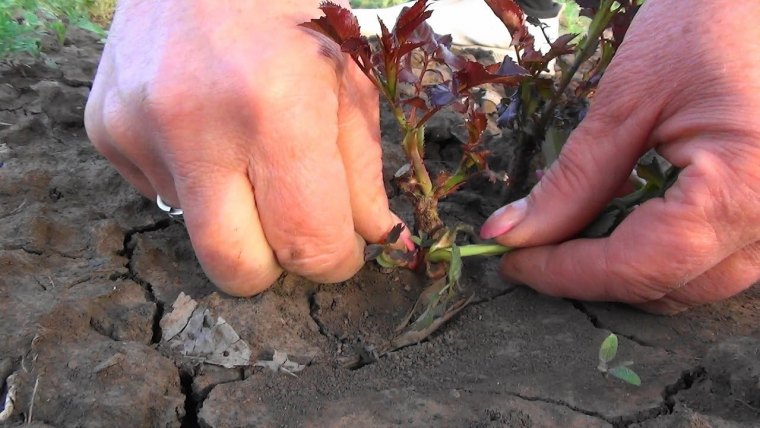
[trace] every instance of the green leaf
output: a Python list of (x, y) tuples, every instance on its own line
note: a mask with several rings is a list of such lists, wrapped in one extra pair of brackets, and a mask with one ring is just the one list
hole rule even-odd
[(435, 241), (430, 247), (428, 251), (431, 253), (436, 251), (436, 250), (449, 248), (455, 244), (456, 238), (456, 230), (445, 228), (447, 229), (437, 232), (434, 237)]
[(608, 363), (614, 359), (617, 353), (618, 345), (618, 339), (616, 335), (611, 333), (603, 342), (599, 350), (599, 361), (605, 364)]
[(457, 245), (453, 244), (451, 248), (451, 261), (449, 266), (447, 275), (449, 284), (453, 284), (457, 283), (461, 276), (462, 270), (462, 259), (460, 249)]
[(93, 22), (88, 19), (81, 19), (76, 22), (76, 26), (84, 30), (89, 31), (102, 37), (106, 35), (105, 30), (99, 25)]
[(618, 366), (613, 368), (608, 371), (609, 374), (630, 384), (637, 386), (641, 386), (641, 380), (639, 376), (635, 372), (629, 368), (624, 366)]
[(387, 254), (382, 253), (375, 259), (378, 264), (382, 267), (387, 269), (396, 268), (397, 264), (386, 255)]

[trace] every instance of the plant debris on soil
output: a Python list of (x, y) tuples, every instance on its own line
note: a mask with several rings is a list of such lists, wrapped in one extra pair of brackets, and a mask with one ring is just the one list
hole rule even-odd
[[(0, 424), (11, 427), (31, 423), (41, 426), (140, 426), (461, 426), (466, 427), (617, 426), (658, 427), (717, 426), (750, 427), (760, 424), (760, 289), (758, 285), (731, 299), (672, 317), (654, 316), (617, 304), (589, 304), (551, 298), (503, 282), (497, 275), (498, 258), (475, 260), (465, 266), (460, 285), (473, 296), (471, 303), (429, 338), (390, 352), (382, 352), (426, 285), (411, 271), (386, 272), (370, 264), (351, 280), (335, 285), (315, 284), (287, 274), (269, 291), (250, 299), (231, 298), (218, 293), (201, 271), (183, 226), (166, 218), (153, 202), (140, 197), (88, 143), (81, 118), (101, 48), (93, 36), (73, 30), (68, 42), (43, 58), (20, 59), (0, 64), (0, 368)], [(440, 203), (443, 217), (476, 225), (505, 200), (505, 188), (489, 183), (471, 183), (479, 192), (466, 188)], [(618, 336), (620, 361), (634, 360), (641, 387), (605, 378), (597, 369), (599, 343), (612, 332)], [(442, 162), (457, 159), (456, 142), (461, 141), (462, 125), (444, 115), (428, 127), (429, 159)], [(386, 107), (383, 112), (384, 171), (388, 181), (405, 161), (396, 144), (398, 133)], [(508, 134), (491, 140), (497, 163), (509, 164)], [(392, 206), (401, 217), (411, 218), (411, 208), (388, 187)]]

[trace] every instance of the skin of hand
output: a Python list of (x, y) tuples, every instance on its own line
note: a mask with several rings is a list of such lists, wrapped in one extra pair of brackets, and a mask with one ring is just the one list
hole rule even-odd
[(390, 211), (382, 180), (378, 98), (375, 88), (337, 46), (296, 25), (319, 15), (317, 0), (193, 0), (164, 1), (120, 0), (85, 113), (87, 133), (95, 146), (142, 195), (155, 200), (157, 193), (171, 206), (183, 208), (186, 226), (198, 259), (210, 279), (227, 294), (247, 297), (268, 288), (284, 270), (321, 282), (337, 282), (349, 278), (362, 266), (365, 241), (378, 242), (400, 220)]
[[(508, 246), (525, 247), (503, 257), (501, 269), (506, 279), (525, 284), (545, 294), (584, 300), (625, 302), (654, 313), (675, 313), (697, 305), (718, 301), (747, 289), (760, 279), (760, 66), (760, 29), (754, 21), (760, 14), (759, 2), (648, 0), (640, 10), (600, 85), (589, 114), (572, 134), (560, 157), (528, 196), (496, 211), (483, 226), (480, 234)], [(643, 203), (606, 239), (572, 239), (601, 211), (627, 178), (638, 157), (651, 147), (683, 171), (664, 197)]]

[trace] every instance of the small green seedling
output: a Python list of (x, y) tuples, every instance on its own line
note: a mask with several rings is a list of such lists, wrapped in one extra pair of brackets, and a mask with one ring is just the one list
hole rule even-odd
[(605, 375), (610, 375), (614, 377), (636, 386), (641, 386), (641, 379), (629, 366), (633, 364), (633, 361), (625, 361), (615, 366), (610, 368), (609, 365), (616, 357), (618, 348), (618, 339), (616, 335), (611, 333), (602, 343), (599, 350), (599, 364), (597, 369)]

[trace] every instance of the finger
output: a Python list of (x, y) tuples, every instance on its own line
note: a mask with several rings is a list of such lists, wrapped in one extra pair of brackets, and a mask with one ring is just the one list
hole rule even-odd
[(186, 165), (191, 173), (185, 176), (178, 175), (177, 189), (184, 212), (184, 220), (199, 262), (210, 279), (223, 291), (234, 296), (251, 296), (268, 288), (280, 275), (281, 271), (263, 232), (250, 181), (244, 173), (204, 164)]
[[(151, 199), (155, 199), (157, 193), (161, 195), (162, 199), (173, 206), (179, 206), (173, 178), (157, 148), (157, 135), (149, 131), (150, 127), (144, 113), (139, 106), (124, 100), (116, 89), (99, 89), (88, 101), (85, 113), (85, 124), (89, 137), (93, 144), (140, 193)], [(142, 126), (134, 126), (137, 122)]]
[(147, 116), (141, 104), (122, 99), (118, 91), (112, 89), (105, 97), (102, 116), (102, 122), (105, 130), (113, 142), (112, 146), (120, 155), (138, 168), (150, 183), (154, 193), (145, 195), (154, 200), (156, 192), (168, 204), (175, 207), (179, 207), (179, 200), (176, 190), (173, 176), (160, 149), (161, 137), (155, 130)]
[[(285, 76), (263, 76), (263, 81), (269, 82), (268, 90), (259, 97), (254, 113), (260, 116), (252, 122), (266, 124), (257, 129), (256, 138), (261, 142), (251, 146), (250, 176), (256, 190), (256, 201), (267, 238), (281, 266), (286, 270), (318, 282), (338, 282), (350, 278), (363, 264), (363, 239), (355, 233), (346, 173), (338, 146), (338, 86), (334, 67), (326, 64), (325, 58), (315, 51), (313, 58), (308, 55), (298, 59), (315, 65), (310, 71), (312, 75), (309, 79), (300, 78), (296, 84)], [(293, 106), (298, 106), (298, 125), (267, 123), (264, 118), (287, 117), (293, 113)], [(275, 70), (289, 69), (285, 65), (269, 64)]]
[(151, 183), (142, 171), (130, 160), (117, 149), (112, 138), (103, 122), (102, 97), (92, 96), (87, 103), (85, 113), (85, 126), (88, 137), (93, 145), (99, 153), (109, 160), (119, 173), (142, 194), (150, 199), (155, 198), (155, 191)]
[(681, 288), (675, 290), (658, 300), (643, 303), (636, 306), (649, 312), (664, 314), (674, 314), (695, 306), (716, 302), (728, 298), (745, 290), (760, 281), (760, 242), (756, 242), (723, 260), (717, 265)]
[(528, 196), (496, 211), (481, 228), (481, 236), (487, 239), (498, 237), (497, 241), (508, 246), (541, 245), (560, 241), (577, 233), (592, 220), (624, 184), (637, 159), (646, 149), (650, 132), (655, 123), (661, 103), (654, 99), (647, 99), (647, 106), (640, 105), (644, 100), (633, 97), (621, 97), (619, 93), (622, 87), (629, 94), (637, 94), (646, 89), (646, 80), (636, 76), (636, 65), (647, 61), (627, 61), (627, 68), (613, 67), (625, 61), (616, 57), (600, 87), (595, 101), (587, 117), (571, 135), (561, 152), (558, 160), (553, 163), (545, 175)]
[(111, 162), (113, 166), (125, 180), (131, 184), (139, 193), (148, 198), (154, 200), (156, 196), (156, 191), (151, 182), (136, 165), (118, 151), (112, 143), (99, 144), (92, 140), (98, 151)]
[[(338, 116), (338, 147), (342, 157), (350, 197), (354, 227), (357, 233), (367, 241), (375, 243), (380, 242), (396, 224), (403, 222), (390, 210), (382, 176), (382, 154), (380, 142), (378, 93), (366, 77), (352, 64), (347, 64), (340, 92)], [(409, 243), (411, 234), (407, 227), (402, 234), (402, 239)]]

